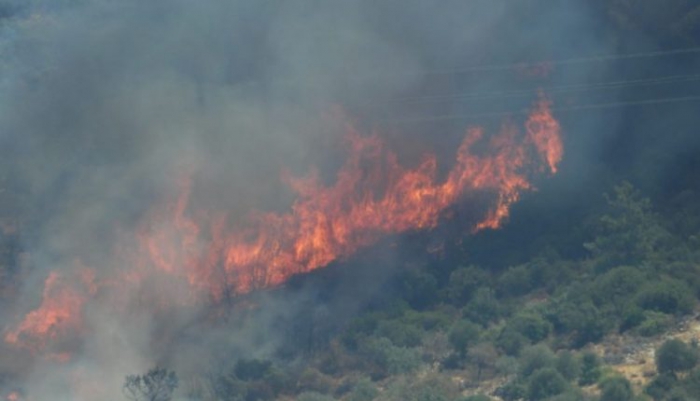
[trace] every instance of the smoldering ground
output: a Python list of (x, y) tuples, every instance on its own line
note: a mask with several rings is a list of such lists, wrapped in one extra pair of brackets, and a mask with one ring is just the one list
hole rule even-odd
[[(486, 93), (559, 84), (577, 84), (608, 75), (616, 66), (557, 68), (545, 78), (527, 78), (512, 68), (478, 68), (457, 74), (448, 71), (485, 64), (500, 65), (612, 52), (598, 28), (595, 11), (583, 1), (560, 2), (531, 1), (516, 5), (503, 1), (450, 1), (433, 4), (421, 1), (294, 2), (272, 1), (63, 1), (3, 2), (2, 38), (3, 62), (0, 107), (3, 165), (9, 175), (4, 184), (13, 188), (11, 204), (23, 257), (14, 260), (10, 291), (0, 316), (4, 327), (10, 327), (41, 302), (43, 282), (50, 270), (66, 270), (78, 259), (104, 277), (123, 266), (113, 258), (115, 243), (132, 230), (155, 202), (178, 192), (181, 175), (194, 175), (191, 205), (226, 211), (241, 219), (251, 210), (286, 210), (294, 196), (280, 181), (281, 170), (303, 175), (314, 164), (325, 178), (332, 180), (342, 154), (343, 122), (337, 119), (337, 105), (361, 127), (378, 127), (409, 163), (427, 148), (449, 161), (468, 123), (484, 123), (477, 118), (404, 125), (404, 119), (448, 114), (477, 115), (521, 109), (532, 101), (531, 97), (503, 99), (477, 95), (474, 102), (457, 97), (423, 106), (394, 100), (443, 94)], [(146, 302), (135, 302), (125, 309), (112, 309), (113, 294), (103, 295), (87, 306), (83, 323), (89, 336), (63, 347), (75, 352), (70, 362), (48, 361), (39, 356), (19, 365), (15, 360), (2, 360), (3, 386), (20, 388), (32, 400), (119, 398), (124, 376), (162, 363), (187, 378), (220, 364), (220, 355), (270, 356), (286, 341), (279, 320), (300, 314), (324, 314), (328, 307), (349, 317), (393, 271), (379, 267), (376, 272), (340, 283), (338, 302), (319, 302), (313, 289), (255, 299), (255, 318), (245, 324), (233, 317), (211, 324), (212, 312), (202, 306), (179, 306), (162, 313)], [(569, 161), (552, 193), (567, 191), (597, 174), (601, 138), (615, 135), (619, 114), (572, 119), (566, 124)], [(160, 299), (179, 305), (184, 289), (158, 280), (138, 289), (135, 300), (155, 291)], [(394, 255), (377, 259), (391, 266)]]

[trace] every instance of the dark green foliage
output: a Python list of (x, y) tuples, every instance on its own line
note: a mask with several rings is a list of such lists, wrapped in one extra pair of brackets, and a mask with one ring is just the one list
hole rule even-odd
[(389, 385), (381, 394), (380, 399), (394, 401), (447, 401), (453, 400), (458, 396), (458, 391), (455, 384), (449, 379), (443, 376), (427, 375), (422, 377), (400, 378)]
[(695, 304), (695, 298), (693, 292), (682, 282), (672, 279), (663, 279), (660, 281), (652, 281), (647, 283), (637, 296), (637, 303), (641, 308), (670, 314), (686, 314), (691, 312)]
[(660, 312), (648, 311), (643, 314), (644, 319), (634, 331), (638, 334), (645, 337), (650, 337), (658, 335), (666, 331), (670, 326), (673, 321), (673, 317)]
[(434, 304), (437, 300), (438, 283), (436, 278), (431, 274), (423, 270), (410, 270), (405, 275), (402, 281), (402, 294), (404, 298), (409, 304), (413, 308), (420, 310)]
[(652, 397), (655, 400), (661, 400), (665, 398), (672, 388), (676, 385), (677, 381), (673, 374), (664, 373), (659, 375), (647, 385), (645, 389), (645, 393)]
[(503, 329), (498, 337), (495, 342), (497, 347), (508, 355), (518, 355), (524, 346), (530, 342), (526, 337), (519, 333), (511, 329), (505, 328)]
[(594, 298), (598, 306), (603, 305), (611, 305), (613, 309), (619, 312), (623, 310), (632, 299), (645, 281), (645, 275), (637, 268), (626, 266), (621, 266), (613, 269), (598, 277), (594, 282), (592, 287), (594, 290)]
[(126, 377), (123, 392), (128, 399), (134, 401), (170, 401), (175, 390), (178, 386), (178, 378), (175, 372), (164, 369), (165, 368), (156, 367), (141, 375), (130, 375)]
[(501, 315), (501, 306), (499, 301), (496, 297), (495, 292), (490, 288), (479, 288), (472, 299), (463, 310), (464, 316), (472, 321), (485, 326), (492, 322), (497, 320)]
[(480, 332), (480, 327), (466, 320), (459, 320), (451, 329), (449, 333), (449, 339), (450, 343), (457, 353), (462, 356), (466, 355), (467, 348), (478, 340)]
[(297, 401), (336, 401), (333, 397), (323, 394), (316, 392), (304, 392), (297, 397)]
[(538, 370), (533, 373), (528, 382), (527, 389), (527, 399), (533, 401), (542, 400), (562, 393), (568, 389), (568, 383), (561, 374), (552, 368), (544, 368)]
[(692, 396), (682, 388), (677, 387), (672, 389), (670, 393), (667, 397), (667, 401), (696, 401), (698, 397)]
[(477, 373), (476, 380), (481, 381), (482, 374), (485, 370), (494, 368), (498, 353), (494, 346), (489, 343), (480, 343), (468, 349), (468, 361), (472, 366), (476, 367)]
[(406, 347), (412, 347), (420, 345), (422, 339), (423, 333), (421, 329), (413, 325), (397, 320), (381, 321), (375, 331), (375, 335), (388, 338), (394, 345)]
[(585, 401), (591, 399), (587, 397), (578, 389), (570, 388), (564, 392), (560, 394), (554, 396), (547, 399), (547, 401)]
[(682, 384), (684, 388), (688, 394), (700, 394), (700, 369), (696, 369), (692, 371), (683, 379)]
[(619, 332), (623, 333), (638, 326), (645, 321), (648, 312), (645, 311), (635, 304), (627, 304), (620, 316)]
[(325, 394), (330, 392), (333, 385), (333, 382), (331, 378), (323, 374), (316, 369), (312, 368), (306, 368), (298, 377), (297, 386), (297, 390), (303, 392), (308, 392)]
[(590, 352), (587, 352), (582, 355), (581, 360), (581, 373), (579, 379), (579, 384), (584, 386), (589, 385), (596, 383), (599, 379), (601, 375), (600, 369), (601, 365), (599, 358), (595, 354)]
[(565, 350), (558, 353), (556, 362), (555, 366), (558, 372), (565, 378), (569, 381), (572, 381), (578, 378), (581, 372), (581, 364), (580, 362), (573, 353), (567, 350)]
[(667, 230), (661, 225), (659, 217), (652, 210), (651, 201), (643, 196), (627, 181), (614, 188), (614, 195), (606, 195), (608, 206), (607, 213), (600, 217), (597, 228), (598, 234), (593, 241), (585, 244), (586, 249), (590, 251), (599, 269), (606, 270), (614, 266), (625, 265), (636, 265), (646, 260), (653, 260), (659, 257), (658, 253), (661, 247), (669, 242), (671, 237)]
[(346, 329), (342, 332), (341, 339), (342, 343), (351, 350), (356, 350), (361, 342), (375, 331), (379, 323), (384, 317), (383, 315), (376, 313), (366, 313), (366, 314), (359, 316), (351, 321)]
[(401, 321), (407, 324), (427, 330), (443, 330), (448, 328), (452, 323), (453, 317), (444, 310), (428, 311), (419, 312), (412, 310), (407, 310), (401, 319)]
[(388, 373), (393, 374), (397, 374), (410, 372), (418, 368), (421, 363), (420, 354), (416, 349), (396, 346), (389, 340), (385, 338), (371, 338), (364, 342), (362, 347), (361, 352), (366, 359), (373, 362), (376, 366)]
[(483, 394), (477, 394), (479, 395), (474, 395), (465, 397), (460, 399), (459, 401), (489, 401), (493, 400), (488, 396)]
[(496, 395), (500, 396), (503, 400), (508, 401), (514, 401), (523, 399), (527, 393), (527, 389), (524, 383), (518, 380), (514, 380), (509, 382), (496, 390)]
[(476, 290), (484, 285), (489, 276), (481, 269), (475, 266), (461, 267), (453, 271), (450, 275), (448, 284), (446, 290), (446, 294), (449, 301), (455, 305), (461, 306), (467, 303), (473, 296)]
[(531, 273), (526, 265), (515, 266), (510, 268), (498, 278), (497, 285), (497, 292), (500, 297), (516, 297), (524, 295), (531, 291), (533, 288)]
[(614, 377), (605, 380), (600, 386), (601, 392), (600, 401), (630, 401), (634, 396), (630, 383), (626, 378), (620, 377)]
[(514, 331), (524, 336), (534, 343), (544, 340), (548, 336), (551, 329), (551, 324), (547, 321), (538, 313), (534, 311), (529, 311), (518, 314), (510, 319), (505, 329)]
[(672, 339), (664, 342), (659, 348), (656, 353), (656, 364), (658, 372), (662, 374), (667, 373), (673, 374), (693, 369), (696, 365), (698, 361), (698, 351), (680, 340), (676, 339)]
[(548, 313), (548, 318), (553, 324), (556, 330), (561, 334), (573, 333), (572, 340), (572, 346), (577, 347), (581, 347), (591, 342), (595, 342), (601, 339), (613, 324), (603, 314), (591, 301), (575, 302), (579, 300), (573, 300), (565, 299), (554, 304), (550, 309)]
[(524, 377), (528, 377), (536, 371), (545, 368), (553, 368), (556, 362), (556, 358), (553, 352), (545, 345), (534, 345), (523, 350), (519, 359), (520, 371), (519, 373)]
[(355, 385), (347, 400), (350, 401), (371, 401), (375, 399), (379, 393), (376, 387), (370, 380), (366, 378), (361, 378)]

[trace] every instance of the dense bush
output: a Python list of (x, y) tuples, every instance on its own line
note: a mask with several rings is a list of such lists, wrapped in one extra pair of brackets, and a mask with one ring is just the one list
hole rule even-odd
[(664, 342), (656, 352), (656, 364), (658, 372), (662, 374), (667, 373), (673, 374), (693, 369), (696, 365), (698, 361), (698, 351), (680, 340), (676, 339), (672, 339)]

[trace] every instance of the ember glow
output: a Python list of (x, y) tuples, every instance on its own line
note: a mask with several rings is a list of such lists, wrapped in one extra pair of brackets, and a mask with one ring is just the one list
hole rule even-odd
[[(448, 209), (467, 196), (483, 194), (494, 200), (485, 214), (473, 224), (473, 231), (498, 228), (508, 216), (510, 206), (518, 200), (523, 191), (533, 189), (529, 177), (536, 172), (555, 173), (563, 155), (559, 123), (552, 117), (549, 101), (540, 100), (526, 122), (524, 133), (512, 124), (506, 124), (498, 134), (487, 136), (482, 128), (470, 128), (457, 151), (452, 170), (441, 179), (438, 175), (438, 161), (435, 155), (426, 154), (416, 166), (409, 168), (400, 165), (396, 154), (388, 149), (378, 136), (364, 136), (349, 125), (346, 137), (348, 156), (332, 185), (323, 185), (316, 170), (302, 178), (287, 178), (286, 182), (298, 197), (286, 213), (253, 211), (244, 224), (233, 224), (224, 211), (193, 210), (190, 201), (194, 180), (188, 176), (180, 181), (179, 197), (152, 208), (134, 235), (133, 247), (117, 245), (115, 258), (123, 268), (109, 277), (96, 277), (86, 267), (78, 267), (71, 273), (51, 272), (46, 280), (43, 298), (38, 308), (28, 313), (16, 327), (6, 331), (4, 339), (8, 343), (41, 354), (68, 359), (67, 353), (57, 354), (56, 344), (85, 335), (84, 316), (86, 305), (104, 292), (124, 294), (135, 293), (146, 279), (165, 276), (189, 289), (177, 302), (215, 303), (259, 289), (278, 286), (294, 275), (309, 272), (348, 257), (388, 235), (434, 228)], [(116, 309), (121, 303), (110, 301)]]

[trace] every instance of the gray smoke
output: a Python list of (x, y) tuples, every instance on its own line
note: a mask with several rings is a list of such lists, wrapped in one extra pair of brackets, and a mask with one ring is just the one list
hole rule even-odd
[[(480, 93), (525, 88), (533, 82), (509, 69), (494, 68), (459, 74), (444, 74), (448, 70), (486, 64), (506, 64), (611, 52), (595, 33), (594, 16), (586, 1), (517, 3), (489, 0), (428, 2), (420, 0), (383, 1), (135, 0), (20, 0), (0, 2), (0, 138), (4, 165), (22, 198), (16, 202), (16, 214), (22, 216), (21, 241), (25, 259), (13, 277), (15, 290), (0, 314), (1, 325), (8, 328), (40, 303), (42, 283), (50, 270), (68, 270), (78, 258), (101, 274), (120, 267), (112, 252), (119, 235), (113, 228), (133, 228), (154, 202), (177, 193), (179, 175), (195, 166), (195, 204), (211, 210), (226, 210), (239, 219), (251, 210), (286, 210), (293, 196), (279, 181), (283, 168), (300, 175), (317, 165), (325, 178), (332, 178), (342, 153), (343, 124), (337, 120), (336, 106), (357, 119), (358, 125), (384, 127), (388, 140), (403, 149), (408, 159), (430, 147), (449, 158), (469, 121), (454, 120), (425, 124), (388, 124), (406, 118), (453, 114), (480, 114), (525, 108), (534, 98), (477, 102), (457, 99), (435, 104), (395, 103), (391, 99), (433, 96), (442, 93)], [(0, 387), (21, 388), (30, 400), (67, 400), (120, 399), (124, 376), (163, 363), (189, 378), (218, 364), (218, 357), (247, 351), (252, 357), (272, 354), (281, 337), (271, 329), (279, 318), (313, 307), (313, 294), (297, 294), (290, 298), (256, 298), (260, 316), (243, 327), (222, 323), (205, 330), (197, 323), (207, 312), (191, 306), (162, 315), (141, 304), (126, 313), (112, 310), (108, 294), (88, 305), (85, 324), (90, 334), (75, 347), (77, 354), (69, 364), (33, 358), (28, 363), (0, 360), (0, 374), (9, 377)], [(596, 152), (601, 134), (566, 139), (577, 148), (567, 149), (579, 175), (593, 174), (588, 157)], [(554, 71), (551, 84), (585, 82), (601, 72), (580, 67)], [(154, 283), (141, 292), (158, 291), (176, 303), (182, 292), (166, 283)], [(591, 118), (578, 124), (578, 132), (600, 132), (601, 121)], [(606, 121), (607, 133), (614, 131), (615, 119)]]

